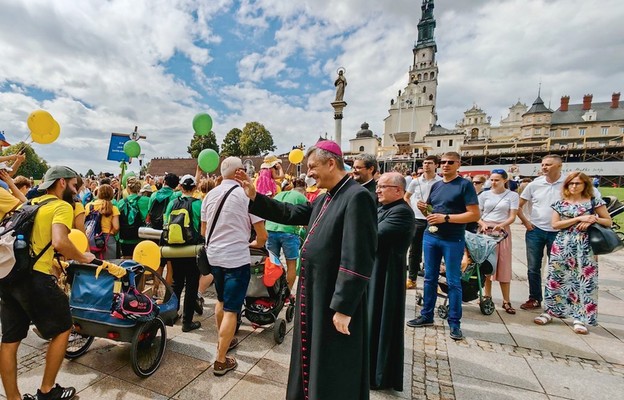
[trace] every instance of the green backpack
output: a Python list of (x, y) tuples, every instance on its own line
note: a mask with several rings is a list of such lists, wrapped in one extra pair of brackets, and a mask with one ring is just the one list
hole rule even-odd
[(190, 197), (180, 197), (175, 200), (169, 217), (169, 222), (163, 231), (163, 241), (169, 245), (186, 245), (197, 244), (201, 242), (200, 234), (195, 230), (193, 220), (193, 203), (201, 200)]

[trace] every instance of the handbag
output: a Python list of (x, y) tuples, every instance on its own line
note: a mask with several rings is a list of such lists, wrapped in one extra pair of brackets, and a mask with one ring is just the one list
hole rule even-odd
[[(587, 230), (589, 238), (589, 242), (594, 255), (602, 255), (614, 252), (623, 248), (624, 244), (613, 230), (595, 222)], [(590, 213), (595, 214), (594, 209), (594, 199), (592, 196)]]
[(206, 244), (200, 248), (196, 257), (198, 269), (203, 276), (211, 274), (211, 266), (208, 260), (207, 253), (207, 246), (213, 233), (216, 226), (216, 223), (220, 214), (226, 199), (229, 195), (238, 185), (234, 185), (231, 189), (229, 189), (223, 197), (213, 219), (212, 223), (211, 228), (208, 235), (206, 240)]

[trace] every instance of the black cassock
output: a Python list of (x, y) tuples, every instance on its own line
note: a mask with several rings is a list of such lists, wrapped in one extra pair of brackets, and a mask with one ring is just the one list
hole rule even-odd
[[(346, 175), (331, 191), (318, 197), (313, 204), (293, 205), (278, 202), (259, 194), (250, 205), (250, 210), (253, 214), (282, 224), (299, 225), (308, 225), (309, 232), (301, 253), (301, 267), (298, 285), (293, 342), (286, 399), (294, 400), (369, 399), (369, 366), (367, 310), (366, 292), (375, 257), (377, 238), (377, 219), (374, 202), (369, 192)], [(352, 317), (349, 327), (350, 335), (341, 334), (335, 328), (332, 319), (336, 311)]]
[(368, 297), (368, 314), (370, 349), (370, 380), (371, 388), (380, 389), (393, 389), (401, 392), (403, 388), (405, 304), (406, 298), (406, 254), (415, 231), (414, 212), (405, 200), (401, 199), (395, 202), (379, 207), (378, 212), (378, 252), (369, 284)]

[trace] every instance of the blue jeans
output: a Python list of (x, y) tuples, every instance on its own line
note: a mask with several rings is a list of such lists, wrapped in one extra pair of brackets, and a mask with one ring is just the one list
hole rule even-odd
[(448, 321), (449, 327), (459, 327), (462, 313), (461, 261), (464, 253), (465, 242), (464, 238), (453, 240), (444, 240), (425, 231), (423, 242), (425, 274), (424, 282), (423, 307), (421, 311), (421, 315), (428, 320), (433, 320), (437, 294), (438, 280), (440, 273), (440, 265), (443, 257), (444, 258), (446, 269), (446, 279), (448, 286), (449, 312)]
[(269, 231), (268, 234), (267, 249), (277, 256), (281, 256), (279, 251), (283, 249), (285, 260), (296, 260), (299, 256), (300, 239), (298, 235), (289, 233)]
[(551, 247), (558, 232), (550, 232), (534, 227), (534, 230), (527, 230), (525, 237), (527, 262), (528, 273), (527, 273), (529, 285), (529, 298), (540, 302), (543, 300), (542, 291), (542, 275), (541, 271), (544, 249), (546, 246), (547, 255), (550, 256)]

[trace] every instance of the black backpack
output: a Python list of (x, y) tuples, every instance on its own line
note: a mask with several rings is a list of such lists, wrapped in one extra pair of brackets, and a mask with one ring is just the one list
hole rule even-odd
[[(32, 199), (13, 211), (9, 212), (0, 222), (0, 284), (9, 284), (25, 278), (31, 274), (33, 266), (39, 259), (51, 246), (51, 240), (37, 255), (32, 252), (31, 236), (35, 217), (40, 207), (58, 199), (49, 199), (32, 205)], [(23, 240), (17, 240), (18, 236), (23, 236)]]
[(152, 204), (148, 212), (147, 220), (146, 221), (149, 226), (154, 229), (162, 230), (164, 225), (164, 214), (170, 200), (170, 198), (168, 197), (160, 200), (155, 199)]
[(202, 243), (199, 233), (194, 229), (193, 212), (193, 203), (201, 200), (190, 197), (180, 197), (175, 200), (173, 204), (172, 209), (169, 215), (169, 221), (163, 232), (162, 238), (164, 243), (168, 245), (185, 245)]
[(138, 197), (131, 201), (126, 200), (120, 210), (120, 217), (119, 215), (120, 223), (119, 238), (123, 240), (134, 240), (139, 238), (138, 233), (139, 228), (143, 226), (143, 222), (138, 205)]

